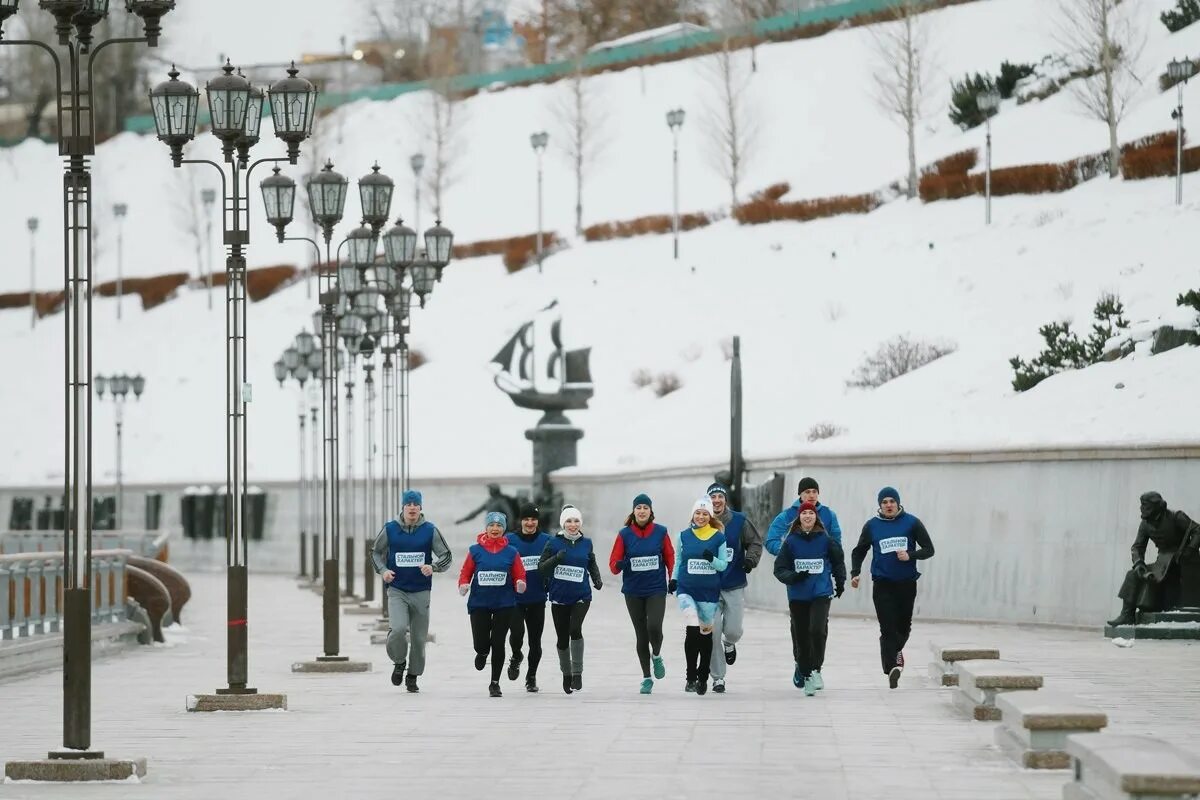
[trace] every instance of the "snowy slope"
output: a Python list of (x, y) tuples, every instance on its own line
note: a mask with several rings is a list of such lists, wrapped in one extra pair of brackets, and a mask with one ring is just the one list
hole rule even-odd
[[(1098, 292), (1119, 291), (1135, 321), (1172, 310), (1176, 293), (1193, 287), (1200, 185), (1192, 175), (1177, 210), (1170, 181), (1094, 181), (1063, 195), (996, 199), (994, 226), (985, 229), (980, 199), (928, 205), (897, 201), (868, 216), (743, 228), (729, 221), (684, 236), (682, 261), (672, 262), (668, 236), (575, 246), (547, 260), (546, 271), (506, 275), (497, 257), (454, 264), (414, 324), (414, 343), (431, 361), (413, 374), (414, 468), (420, 475), (528, 472), (530, 447), (520, 432), (536, 422), (492, 386), (487, 363), (515, 326), (555, 297), (563, 307), (568, 344), (592, 344), (597, 393), (590, 410), (570, 416), (588, 432), (580, 447), (580, 467), (598, 471), (721, 459), (727, 451), (728, 371), (720, 343), (735, 332), (743, 337), (747, 455), (1198, 440), (1200, 424), (1179, 399), (1195, 394), (1198, 366), (1193, 348), (1108, 364), (1052, 379), (1022, 396), (1012, 394), (1007, 358), (1038, 349), (1037, 325), (1062, 317), (1086, 325)], [(754, 87), (762, 122), (761, 150), (744, 185), (749, 189), (788, 179), (797, 198), (875, 189), (903, 173), (904, 138), (869, 101), (869, 35), (853, 29), (814, 40), (761, 47)], [(125, 415), (129, 480), (213, 480), (223, 473), (223, 314), (208, 311), (201, 292), (184, 292), (180, 299), (143, 314), (128, 297), (126, 321), (116, 324), (112, 300), (97, 300), (96, 370), (140, 371), (148, 376), (147, 397)], [(609, 144), (584, 199), (589, 222), (669, 210), (670, 142), (662, 112), (678, 103), (690, 110), (683, 146), (685, 208), (715, 209), (728, 194), (704, 159), (701, 101), (706, 86), (701, 60), (593, 78), (608, 107)], [(535, 216), (529, 132), (545, 127), (556, 135), (550, 106), (562, 87), (532, 87), (479, 96), (469, 101), (460, 179), (446, 199), (446, 220), (462, 241), (531, 231)], [(6, 416), (0, 481), (33, 484), (59, 475), (61, 316), (30, 330), (24, 312), (0, 313), (4, 368), (23, 379), (0, 386)], [(100, 204), (130, 202), (125, 248), (128, 275), (197, 269), (170, 197), (185, 185), (154, 140), (124, 135), (103, 146), (94, 163)], [(301, 284), (251, 307), (251, 475), (258, 480), (295, 474), (295, 389), (277, 390), (269, 366), (309, 316), (311, 305)], [(996, 68), (1002, 60), (1034, 60), (1053, 50), (1041, 2), (989, 0), (932, 15), (944, 74)], [(1062, 93), (1042, 103), (1006, 106), (994, 125), (997, 165), (1057, 160), (1105, 148), (1106, 132)], [(421, 96), (345, 108), (344, 142), (328, 148), (339, 167), (356, 177), (377, 157), (398, 182), (396, 210), (408, 215), (411, 186), (402, 164), (419, 143)], [(0, 279), (6, 292), (27, 288), (23, 219), (31, 211), (53, 220), (58, 202), (58, 163), (51, 148), (30, 142), (0, 157), (0, 196), (0, 237), (16, 246)], [(847, 391), (843, 383), (865, 352), (898, 333), (955, 342), (956, 353), (873, 392)], [(1155, 19), (1168, 0), (1145, 1), (1148, 66), (1200, 50), (1200, 25), (1170, 37)], [(1121, 132), (1124, 140), (1169, 127), (1174, 94), (1158, 95), (1150, 79)], [(572, 179), (562, 160), (547, 159), (547, 227), (567, 234), (572, 224)], [(938, 110), (920, 144), (922, 162), (982, 142), (982, 131), (958, 132)], [(278, 246), (260, 224), (250, 251), (251, 265), (308, 261), (304, 249)], [(629, 379), (638, 368), (679, 373), (685, 387), (661, 400)], [(111, 406), (97, 404), (97, 474), (111, 473)], [(59, 273), (52, 235), (40, 239), (39, 283), (50, 286)], [(114, 232), (101, 226), (100, 280), (113, 276)], [(823, 420), (848, 429), (843, 435), (811, 446), (804, 433)], [(211, 155), (209, 140), (190, 152)]]

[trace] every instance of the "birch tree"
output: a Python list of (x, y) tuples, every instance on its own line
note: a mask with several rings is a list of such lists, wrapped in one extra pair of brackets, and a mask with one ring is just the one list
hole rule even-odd
[(750, 95), (751, 71), (746, 59), (732, 48), (726, 38), (721, 49), (702, 61), (709, 87), (705, 104), (704, 127), (708, 140), (710, 161), (729, 187), (731, 206), (737, 206), (739, 188), (756, 145), (758, 129), (758, 113)]
[(581, 62), (577, 60), (576, 68), (568, 79), (564, 81), (554, 107), (554, 114), (559, 124), (560, 134), (554, 140), (560, 143), (561, 152), (573, 169), (576, 183), (575, 223), (576, 235), (583, 235), (583, 199), (585, 179), (601, 155), (606, 139), (604, 127), (606, 116), (602, 98), (595, 81), (589, 81), (583, 72)]
[(458, 177), (456, 170), (461, 158), (460, 132), (465, 121), (465, 110), (452, 85), (452, 79), (456, 71), (456, 62), (452, 53), (436, 50), (430, 54), (431, 84), (420, 120), (425, 146), (428, 156), (422, 176), (436, 218), (442, 219), (445, 194)]
[(873, 76), (875, 98), (881, 109), (904, 130), (906, 136), (908, 167), (906, 194), (909, 199), (916, 197), (918, 184), (916, 149), (916, 130), (918, 122), (929, 114), (926, 91), (933, 68), (928, 22), (922, 15), (923, 0), (901, 0), (890, 12), (891, 20), (870, 28), (877, 63)]
[(1138, 64), (1145, 41), (1144, 33), (1137, 22), (1138, 0), (1059, 0), (1055, 39), (1082, 65), (1095, 70), (1094, 74), (1071, 82), (1068, 89), (1086, 113), (1091, 117), (1107, 125), (1109, 136), (1109, 177), (1115, 177), (1119, 174), (1120, 152), (1118, 128), (1126, 113), (1129, 103), (1141, 82), (1138, 72)]

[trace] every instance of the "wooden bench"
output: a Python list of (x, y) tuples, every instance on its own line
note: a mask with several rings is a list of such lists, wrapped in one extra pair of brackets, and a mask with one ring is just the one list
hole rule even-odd
[(954, 691), (954, 704), (977, 721), (998, 721), (1001, 717), (995, 702), (997, 694), (1010, 691), (1038, 689), (1044, 684), (1042, 676), (1034, 674), (1013, 662), (996, 660), (963, 660), (955, 663), (959, 678), (958, 688)]
[(1022, 767), (1037, 769), (1068, 769), (1072, 762), (1066, 750), (1067, 735), (1097, 732), (1107, 726), (1107, 716), (1103, 711), (1072, 696), (1048, 690), (1004, 692), (996, 697), (995, 704), (1001, 715), (1002, 724), (995, 729), (995, 740), (1002, 750)]
[(1063, 786), (1063, 800), (1119, 800), (1141, 798), (1160, 800), (1192, 798), (1200, 794), (1200, 759), (1162, 740), (1144, 736), (1085, 733), (1068, 737), (1066, 748), (1074, 767), (1074, 781)]
[(1000, 658), (999, 649), (973, 644), (942, 644), (930, 642), (934, 660), (929, 665), (929, 675), (936, 685), (945, 686), (958, 686), (958, 674), (955, 666), (957, 662), (969, 660), (994, 660)]

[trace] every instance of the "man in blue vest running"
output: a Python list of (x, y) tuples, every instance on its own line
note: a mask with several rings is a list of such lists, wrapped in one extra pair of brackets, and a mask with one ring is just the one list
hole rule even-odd
[(748, 575), (758, 564), (763, 548), (762, 535), (745, 514), (727, 507), (727, 488), (718, 482), (708, 487), (708, 495), (713, 507), (713, 514), (723, 524), (726, 543), (725, 559), (729, 566), (720, 573), (721, 583), (720, 599), (714, 618), (714, 643), (719, 640), (723, 643), (720, 652), (714, 646), (710, 664), (714, 693), (725, 693), (726, 666), (733, 664), (737, 657), (736, 644), (742, 636), (745, 607), (745, 589), (748, 583)]
[(408, 692), (418, 692), (417, 677), (424, 673), (425, 649), (430, 617), (430, 597), (433, 573), (446, 571), (452, 563), (452, 554), (437, 526), (425, 519), (422, 508), (422, 494), (410, 488), (402, 494), (402, 519), (388, 521), (375, 538), (372, 554), (373, 567), (388, 585), (387, 596), (390, 630), (385, 648), (395, 667), (391, 677), (392, 684), (398, 686), (403, 682)]
[(830, 508), (819, 502), (819, 486), (815, 478), (805, 477), (799, 481), (797, 498), (792, 505), (778, 514), (769, 527), (765, 546), (770, 555), (777, 556), (802, 503), (811, 501), (816, 507), (818, 516), (827, 534), (840, 546), (842, 542), (842, 534), (837, 514)]

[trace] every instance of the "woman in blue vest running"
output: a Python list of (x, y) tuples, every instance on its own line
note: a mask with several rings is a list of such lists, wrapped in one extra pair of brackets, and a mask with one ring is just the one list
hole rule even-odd
[(713, 514), (711, 501), (706, 495), (694, 504), (690, 527), (680, 533), (677, 558), (668, 590), (677, 593), (678, 604), (685, 620), (686, 691), (704, 695), (707, 691), (713, 645), (714, 620), (720, 597), (720, 573), (729, 565), (724, 557), (726, 544), (720, 521)]
[(548, 594), (551, 604), (551, 613), (557, 638), (556, 647), (563, 676), (563, 691), (568, 694), (582, 689), (584, 646), (582, 624), (590, 606), (592, 590), (588, 583), (588, 576), (597, 591), (603, 587), (591, 540), (583, 535), (581, 512), (573, 505), (565, 505), (560, 514), (560, 531), (547, 545), (539, 560), (538, 571), (544, 576), (548, 576)]
[(485, 529), (469, 549), (460, 572), (459, 591), (462, 595), (470, 594), (467, 604), (475, 652), (475, 668), (481, 672), (491, 654), (491, 680), (488, 693), (493, 697), (502, 697), (499, 680), (504, 664), (504, 646), (518, 594), (526, 592), (525, 568), (517, 550), (504, 535), (508, 520), (502, 512), (488, 512), (485, 521)]
[(535, 506), (526, 502), (520, 509), (518, 530), (507, 534), (508, 542), (517, 549), (526, 571), (527, 590), (518, 597), (513, 616), (510, 635), (511, 656), (508, 668), (508, 678), (515, 681), (519, 677), (525, 633), (528, 633), (528, 662), (526, 672), (526, 692), (538, 693), (536, 674), (542, 655), (541, 643), (544, 627), (547, 596), (547, 583), (538, 568), (540, 557), (551, 537), (545, 532), (540, 530), (540, 510)]
[(794, 685), (803, 687), (805, 695), (811, 696), (825, 687), (821, 673), (828, 631), (828, 621), (831, 599), (843, 595), (846, 577), (843, 549), (825, 530), (814, 503), (806, 501), (800, 505), (798, 514), (781, 544), (774, 565), (774, 576), (787, 587), (795, 668)]
[(654, 522), (651, 499), (644, 493), (633, 498), (633, 508), (614, 542), (609, 563), (611, 573), (623, 575), (622, 591), (635, 632), (637, 654), (643, 674), (640, 694), (651, 694), (654, 683), (650, 673), (653, 660), (654, 677), (660, 680), (667, 674), (661, 653), (666, 596), (668, 589), (667, 577), (674, 568), (674, 548), (666, 528)]

